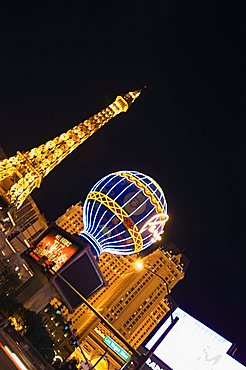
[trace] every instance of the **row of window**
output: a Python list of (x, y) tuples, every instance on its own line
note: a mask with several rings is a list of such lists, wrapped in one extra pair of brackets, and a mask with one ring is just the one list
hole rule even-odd
[(133, 335), (129, 341), (131, 345), (134, 342), (135, 347), (136, 346), (142, 344), (142, 343), (147, 336), (148, 334), (155, 325), (155, 323), (150, 319), (152, 318), (148, 318), (142, 326), (141, 324), (141, 329), (137, 331), (137, 333)]
[(45, 228), (42, 228), (40, 229), (33, 234), (29, 239), (28, 237), (28, 242), (31, 244), (42, 232), (43, 230), (44, 232)]
[(153, 326), (156, 326), (156, 319), (159, 321), (165, 316), (168, 311), (168, 309), (161, 301), (160, 304), (156, 310), (150, 315), (148, 317), (144, 322), (142, 322), (139, 328), (131, 338), (129, 343), (133, 343), (135, 346), (139, 346), (145, 339), (149, 333), (152, 329)]
[(152, 294), (150, 294), (149, 298), (145, 300), (142, 304), (126, 322), (123, 326), (127, 329), (125, 330), (131, 330), (132, 328), (139, 320), (149, 309), (156, 301), (160, 296), (162, 293), (163, 295), (163, 287), (160, 283)]
[(34, 224), (39, 218), (37, 215), (33, 215), (30, 219), (28, 219), (25, 223), (21, 225), (21, 227), (22, 233), (24, 231)]
[(145, 273), (138, 281), (137, 284), (136, 284), (129, 289), (117, 304), (113, 306), (110, 310), (112, 314), (119, 314), (123, 309), (124, 308), (123, 305), (124, 303), (124, 306), (130, 303), (133, 298), (137, 295), (148, 282), (151, 278), (150, 274), (149, 276), (148, 274), (147, 278)]
[(25, 217), (27, 213), (31, 210), (33, 210), (33, 208), (30, 202), (28, 200), (28, 203), (24, 205), (23, 204), (21, 208), (20, 206), (20, 208), (17, 212), (16, 217), (18, 222), (20, 221), (22, 217)]

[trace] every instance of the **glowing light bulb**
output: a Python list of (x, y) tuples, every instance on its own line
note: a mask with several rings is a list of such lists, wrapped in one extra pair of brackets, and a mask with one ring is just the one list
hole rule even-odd
[(153, 244), (156, 240), (160, 240), (166, 221), (168, 220), (166, 199), (161, 188), (151, 177), (135, 171), (121, 171), (107, 175), (96, 183), (89, 193), (84, 204), (83, 211), (84, 229), (80, 236), (89, 243), (95, 255), (106, 252), (123, 255), (137, 253)]
[(142, 270), (144, 267), (143, 263), (139, 260), (137, 260), (135, 264), (136, 269), (138, 270)]

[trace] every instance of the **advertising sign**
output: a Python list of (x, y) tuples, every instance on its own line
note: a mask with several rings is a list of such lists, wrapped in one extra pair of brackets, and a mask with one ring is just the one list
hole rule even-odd
[(57, 228), (54, 228), (49, 230), (47, 234), (43, 236), (41, 240), (39, 239), (32, 250), (29, 255), (40, 264), (50, 267), (50, 273), (59, 271), (62, 266), (77, 252), (79, 248), (70, 240), (63, 235)]
[[(154, 355), (165, 364), (174, 370), (182, 370), (186, 369), (193, 370), (222, 370), (221, 365), (226, 359), (225, 354), (230, 360), (230, 357), (226, 354), (232, 345), (232, 343), (221, 336), (179, 308), (176, 308), (173, 314), (173, 317), (179, 317), (178, 321), (154, 352)], [(147, 349), (151, 349), (161, 335), (171, 323), (171, 318), (169, 317), (154, 334), (149, 337), (144, 345)], [(148, 369), (152, 363), (149, 359), (144, 369)]]
[(28, 249), (23, 253), (23, 257), (27, 262), (32, 264), (32, 268), (42, 272), (40, 273), (45, 276), (61, 297), (66, 306), (72, 311), (82, 303), (82, 297), (88, 298), (105, 284), (105, 281), (98, 265), (88, 245), (80, 239), (68, 233), (54, 224), (47, 229), (35, 242), (32, 247)]

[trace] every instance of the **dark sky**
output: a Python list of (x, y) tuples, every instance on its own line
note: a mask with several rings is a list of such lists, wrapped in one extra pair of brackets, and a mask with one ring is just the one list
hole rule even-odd
[(48, 220), (54, 220), (72, 204), (84, 198), (94, 183), (110, 172), (122, 169), (138, 170), (155, 178), (164, 190), (168, 203), (170, 219), (166, 226), (165, 241), (172, 241), (184, 250), (191, 262), (186, 277), (173, 291), (173, 296), (183, 309), (228, 339), (238, 344), (237, 358), (246, 364), (245, 315), (245, 250), (242, 239), (242, 225), (240, 221), (243, 199), (242, 190), (243, 162), (240, 147), (242, 140), (239, 123), (241, 71), (239, 61), (242, 51), (243, 34), (239, 33), (237, 14), (241, 10), (214, 2), (184, 1), (90, 1), (35, 1), (9, 2), (7, 8), (1, 10), (0, 99), (1, 143), (8, 155), (34, 147), (52, 138), (100, 110), (111, 102), (117, 94), (147, 86), (148, 87), (127, 113), (117, 117), (74, 152), (45, 179), (41, 188), (32, 194)]

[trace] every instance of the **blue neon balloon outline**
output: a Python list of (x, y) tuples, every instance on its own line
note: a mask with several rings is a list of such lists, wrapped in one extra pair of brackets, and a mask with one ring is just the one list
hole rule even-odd
[[(130, 187), (135, 184), (131, 183), (126, 187), (115, 197), (114, 201), (116, 201), (116, 199)], [(103, 218), (109, 210), (109, 209), (106, 208), (106, 209), (102, 215), (100, 219), (97, 223), (97, 228), (94, 230), (98, 229), (99, 226)], [(99, 211), (99, 210), (103, 204), (101, 203), (100, 202), (98, 208), (94, 217), (95, 220), (97, 215)], [(121, 181), (120, 181), (116, 183), (113, 188), (112, 188), (105, 194), (107, 195), (111, 192), (114, 187), (118, 185)], [(106, 225), (107, 224), (105, 224), (102, 229), (100, 229), (99, 233), (103, 230)], [(95, 201), (94, 200), (93, 205), (97, 202), (97, 203), (99, 202)], [(110, 219), (111, 221), (115, 216), (115, 215)], [(90, 226), (88, 230), (88, 233), (91, 228)], [(98, 234), (94, 236), (97, 237)], [(91, 211), (92, 213), (92, 210)], [(108, 225), (108, 222), (107, 223)], [(92, 229), (93, 231), (93, 228)]]
[[(124, 208), (135, 196), (141, 192), (143, 192), (143, 191), (141, 188), (137, 193), (134, 193), (134, 194), (127, 202), (126, 201), (122, 207), (124, 210)], [(132, 213), (133, 213), (138, 209), (142, 207), (143, 205), (149, 201), (149, 198), (145, 198), (143, 203), (141, 203), (141, 205), (130, 214), (129, 217), (131, 217)], [(114, 225), (112, 230), (111, 228), (111, 231), (115, 229), (115, 228), (119, 226), (120, 225)], [(114, 215), (107, 223), (107, 224), (112, 221), (112, 219), (116, 216)], [(145, 219), (143, 218), (138, 222), (143, 222), (141, 221)], [(127, 232), (127, 229), (125, 229), (124, 232)], [(153, 212), (153, 208), (152, 207), (151, 212)], [(98, 238), (99, 241), (102, 238)], [(134, 224), (137, 225), (137, 224), (138, 223)], [(115, 238), (115, 235), (114, 236)], [(131, 239), (131, 236), (130, 237)]]
[[(118, 176), (116, 175), (112, 177), (102, 186), (104, 187), (100, 188), (101, 190), (105, 188), (105, 186), (114, 178)], [(92, 203), (92, 208), (90, 211), (90, 216), (89, 223), (87, 224), (91, 225), (92, 210), (93, 210), (94, 206), (95, 203)], [(97, 189), (99, 184), (97, 182), (93, 188), (93, 191), (97, 191), (95, 190)], [(111, 175), (108, 175), (103, 178), (105, 179)], [(93, 226), (96, 220), (96, 218), (94, 218), (94, 219)], [(91, 207), (88, 207), (88, 211), (89, 213), (89, 208)], [(91, 193), (92, 191), (92, 190), (90, 191)], [(88, 202), (87, 199), (86, 202)], [(89, 227), (90, 229), (90, 226)]]
[[(133, 246), (135, 246), (134, 242), (126, 243), (120, 247), (116, 244), (122, 244), (123, 241), (132, 240), (132, 238), (127, 229), (125, 229), (117, 234), (109, 237), (105, 236), (116, 228), (122, 225), (122, 220), (119, 224), (115, 225), (105, 233), (97, 238), (112, 220), (112, 219), (118, 215), (113, 214), (106, 224), (94, 235), (98, 228), (103, 218), (109, 210), (106, 209), (97, 223), (97, 227), (95, 229), (96, 218), (100, 209), (103, 204), (99, 202), (99, 205), (94, 216), (92, 214), (97, 201), (95, 200), (93, 202), (86, 200), (84, 207), (85, 211), (84, 214), (85, 218), (84, 222), (85, 228), (82, 233), (88, 236), (87, 240), (90, 242), (90, 237), (99, 251), (115, 252), (115, 248), (109, 248), (112, 243), (117, 249), (117, 253), (124, 254), (129, 254), (129, 250)], [(163, 191), (158, 183), (149, 176), (136, 171), (122, 171), (128, 173), (133, 174), (141, 180), (150, 190), (154, 194), (159, 193), (156, 199), (161, 205), (164, 211), (167, 212), (167, 202)], [(116, 196), (114, 200), (121, 196), (125, 191), (133, 185), (138, 186), (118, 173), (112, 173), (99, 180), (92, 188), (90, 192), (94, 191), (100, 187), (100, 192), (113, 180), (119, 176), (122, 178), (113, 185), (106, 194), (107, 195), (123, 180), (129, 181), (129, 185), (125, 188)], [(152, 207), (148, 213), (135, 224), (137, 225), (142, 222), (155, 210), (155, 206), (150, 202)], [(143, 250), (154, 242), (148, 241), (145, 245), (144, 241), (149, 238), (152, 239), (153, 235), (149, 234), (143, 238)], [(148, 196), (129, 216), (130, 217), (147, 202), (151, 200)], [(123, 208), (139, 193), (143, 192), (143, 189), (141, 189), (126, 201), (122, 207)], [(129, 234), (126, 238), (117, 240), (117, 235), (121, 235), (125, 233)], [(164, 225), (157, 228), (159, 234), (164, 229)], [(101, 188), (100, 186), (109, 176), (109, 180)], [(115, 237), (115, 240), (111, 242), (109, 240)], [(93, 224), (91, 221), (92, 216), (93, 217)], [(147, 183), (145, 180), (151, 180)], [(90, 220), (89, 225), (88, 224), (88, 219)], [(154, 186), (154, 189), (150, 186)]]
[[(118, 235), (120, 235), (122, 233), (128, 233), (128, 237), (124, 239), (118, 240), (116, 240), (112, 242), (108, 242), (108, 240), (114, 237), (115, 238), (116, 236), (117, 235), (113, 235), (112, 237), (109, 237), (101, 243), (100, 244), (101, 246), (110, 245), (115, 243), (115, 244), (124, 242), (126, 240), (132, 240), (132, 239), (131, 235), (129, 238), (129, 234), (127, 229), (124, 229), (121, 233), (117, 234)], [(153, 207), (148, 213), (135, 224), (136, 226), (144, 220), (153, 212)], [(148, 238), (152, 238), (154, 236), (150, 234), (148, 234), (144, 239), (143, 237), (143, 242)], [(141, 249), (144, 249), (152, 243), (150, 241), (150, 244), (146, 245), (143, 243), (143, 248)], [(128, 243), (127, 246), (133, 246), (135, 245), (133, 241), (132, 243)], [(148, 200), (149, 202), (149, 198), (147, 198), (141, 205), (141, 206), (147, 202)], [(163, 228), (160, 225), (162, 231), (164, 229), (164, 225)], [(117, 247), (117, 252), (120, 248)], [(99, 241), (99, 237), (97, 240)], [(117, 224), (116, 228), (118, 226)], [(135, 213), (135, 210), (134, 211)]]
[[(127, 200), (121, 208), (123, 208), (137, 195), (142, 192), (143, 192), (143, 189), (138, 189), (140, 190), (136, 193), (134, 193), (132, 197)], [(113, 220), (114, 217), (117, 217), (114, 213), (104, 226), (95, 236), (96, 238), (108, 224), (109, 223)], [(108, 211), (107, 209), (106, 209), (103, 214), (98, 224), (99, 225), (102, 219)], [(113, 200), (115, 200), (129, 187), (127, 187), (123, 189), (123, 191)], [(126, 180), (132, 185), (135, 185), (135, 187), (137, 187), (136, 184), (133, 183), (135, 182), (130, 182), (130, 180)], [(144, 175), (144, 178), (148, 178), (148, 176), (146, 175)], [(141, 207), (144, 203), (142, 203), (140, 207)], [(120, 225), (116, 225), (115, 227), (119, 226)], [(120, 176), (119, 173), (118, 176)], [(134, 212), (136, 211), (135, 209)], [(139, 209), (138, 207), (137, 209)], [(99, 239), (100, 241), (100, 238)]]

